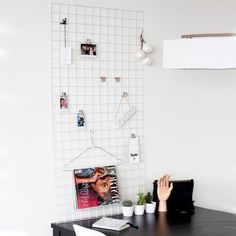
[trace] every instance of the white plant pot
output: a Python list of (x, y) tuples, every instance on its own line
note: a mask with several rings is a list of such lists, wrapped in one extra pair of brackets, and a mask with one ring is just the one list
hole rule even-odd
[(135, 205), (135, 215), (143, 215), (144, 214), (145, 206), (146, 205)]
[(131, 217), (133, 215), (134, 207), (135, 206), (128, 207), (122, 206), (123, 215), (126, 217)]
[(151, 202), (153, 203), (146, 203), (146, 213), (154, 213), (156, 208), (156, 202)]

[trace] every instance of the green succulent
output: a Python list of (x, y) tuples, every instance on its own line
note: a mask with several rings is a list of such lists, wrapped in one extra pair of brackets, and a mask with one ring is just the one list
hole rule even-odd
[(144, 205), (146, 201), (146, 194), (141, 192), (140, 191), (137, 195), (138, 197), (137, 201), (137, 205)]
[(133, 204), (131, 200), (125, 200), (122, 202), (122, 206), (127, 207), (131, 207)]

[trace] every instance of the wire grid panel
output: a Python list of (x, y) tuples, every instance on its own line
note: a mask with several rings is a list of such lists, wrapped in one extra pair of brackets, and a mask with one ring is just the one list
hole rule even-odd
[[(135, 201), (137, 192), (144, 190), (144, 145), (143, 122), (143, 69), (141, 63), (135, 60), (135, 53), (140, 45), (139, 38), (143, 25), (143, 12), (130, 10), (125, 10), (56, 3), (51, 4), (51, 53), (52, 117), (54, 154), (58, 218), (58, 222), (78, 219), (93, 218), (97, 216), (119, 214), (121, 210), (120, 204), (116, 204), (80, 210), (75, 208), (75, 192), (72, 171), (63, 171), (63, 166), (69, 162), (91, 144), (89, 131), (94, 130), (94, 143), (123, 160), (121, 165), (116, 167), (120, 199), (130, 199)], [(121, 96), (124, 92), (128, 93), (129, 104), (135, 105), (137, 111), (129, 121), (122, 128), (117, 129), (114, 122), (116, 111), (119, 105)], [(111, 157), (105, 157), (103, 153), (92, 150), (73, 163), (74, 168), (80, 168), (84, 166), (100, 166), (114, 163)], [(128, 159), (128, 138), (132, 133), (136, 134), (140, 141), (140, 152), (141, 162), (136, 164), (129, 164)], [(59, 24), (66, 17), (68, 21), (67, 30), (67, 47), (72, 48), (72, 65), (62, 65), (59, 61), (59, 51), (64, 45), (64, 26)], [(87, 57), (81, 56), (80, 49), (81, 42), (85, 42), (87, 38), (97, 45), (97, 57)], [(59, 104), (60, 96), (64, 91), (68, 95), (69, 109), (61, 112)], [(86, 128), (77, 127), (77, 113), (82, 109), (85, 114)], [(104, 82), (100, 79), (101, 75), (107, 78)], [(115, 77), (121, 77), (119, 82)]]

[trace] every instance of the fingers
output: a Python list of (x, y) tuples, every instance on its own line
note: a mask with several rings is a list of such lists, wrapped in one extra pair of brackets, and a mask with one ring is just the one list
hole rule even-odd
[(170, 176), (169, 175), (165, 175), (164, 178), (164, 185), (165, 187), (169, 187), (169, 178)]
[(158, 183), (159, 188), (160, 187), (164, 187), (164, 177), (166, 176), (163, 176), (159, 178)]
[[(161, 187), (169, 187), (169, 181), (170, 175), (167, 175), (167, 174), (159, 178), (158, 182), (158, 186)], [(172, 183), (172, 187), (173, 189), (173, 185)]]

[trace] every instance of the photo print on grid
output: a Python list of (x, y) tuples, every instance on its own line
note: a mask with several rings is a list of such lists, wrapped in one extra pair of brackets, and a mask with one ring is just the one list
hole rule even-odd
[(77, 126), (80, 127), (85, 127), (85, 115), (83, 110), (79, 110), (79, 113), (77, 115)]
[(61, 96), (60, 97), (60, 110), (68, 110), (68, 97), (66, 93), (67, 92), (62, 92)]
[(81, 55), (83, 56), (87, 56), (96, 57), (97, 55), (97, 45), (92, 43), (90, 43), (84, 42), (86, 43), (81, 43), (80, 47), (81, 51)]

